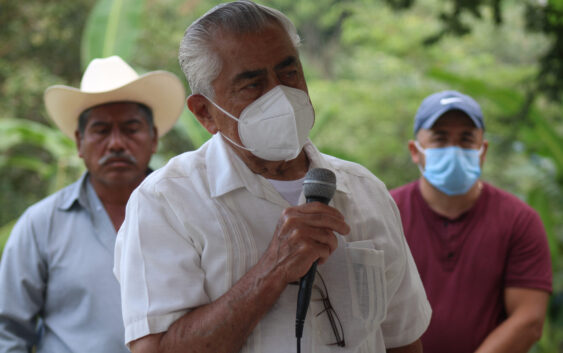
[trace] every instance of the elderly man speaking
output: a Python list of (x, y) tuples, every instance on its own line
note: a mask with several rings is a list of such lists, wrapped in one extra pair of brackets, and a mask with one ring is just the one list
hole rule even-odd
[(123, 326), (121, 316), (119, 286), (112, 273), (114, 244), (117, 230), (125, 217), (125, 205), (131, 193), (147, 175), (149, 161), (157, 146), (157, 139), (171, 128), (183, 110), (185, 92), (179, 79), (169, 72), (157, 71), (140, 76), (118, 56), (92, 60), (83, 76), (80, 89), (60, 85), (47, 88), (44, 97), (47, 111), (60, 129), (68, 136), (75, 139), (78, 151), (88, 170), (78, 181), (30, 207), (21, 217), (15, 226), (5, 248), (0, 265), (0, 352), (30, 352), (31, 346), (36, 345), (36, 352), (128, 352), (123, 341)]
[[(403, 235), (398, 211), (383, 183), (361, 166), (320, 153), (307, 137), (315, 119), (297, 49), (299, 38), (291, 21), (279, 11), (246, 0), (216, 6), (187, 29), (180, 47), (180, 63), (193, 92), (186, 102), (200, 123), (214, 136), (197, 151), (184, 153), (147, 178), (132, 195), (127, 207), (127, 214), (116, 243), (115, 273), (120, 280), (126, 339), (133, 352), (295, 352), (297, 282), (319, 261), (301, 342), (303, 352), (419, 352), (419, 339), (429, 323), (430, 309), (420, 279)], [(336, 190), (330, 203), (304, 202), (303, 179), (313, 167), (331, 170), (336, 178)]]

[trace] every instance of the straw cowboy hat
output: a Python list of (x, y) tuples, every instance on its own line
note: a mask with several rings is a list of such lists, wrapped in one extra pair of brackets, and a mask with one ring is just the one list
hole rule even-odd
[(184, 107), (185, 97), (184, 87), (180, 80), (172, 73), (165, 71), (155, 71), (139, 76), (127, 63), (117, 56), (112, 56), (107, 58), (92, 60), (85, 71), (81, 81), (80, 89), (62, 85), (49, 86), (44, 94), (45, 105), (48, 113), (57, 126), (68, 136), (73, 139), (77, 128), (79, 115), (88, 108), (107, 103), (125, 101), (143, 103), (152, 110), (154, 122), (160, 137), (170, 130), (179, 117)]

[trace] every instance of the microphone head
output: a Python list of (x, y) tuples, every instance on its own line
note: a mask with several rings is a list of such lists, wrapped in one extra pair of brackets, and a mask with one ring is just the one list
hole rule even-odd
[(327, 200), (327, 204), (332, 198), (336, 189), (336, 175), (330, 170), (322, 168), (313, 168), (307, 172), (303, 186), (303, 193), (306, 198), (321, 199)]

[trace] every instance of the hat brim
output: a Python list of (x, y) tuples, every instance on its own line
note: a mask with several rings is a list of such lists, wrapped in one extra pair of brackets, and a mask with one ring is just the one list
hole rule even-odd
[(173, 74), (165, 71), (154, 71), (141, 76), (137, 79), (123, 86), (109, 91), (92, 93), (82, 91), (74, 87), (59, 85), (49, 87), (44, 94), (46, 109), (49, 115), (62, 132), (74, 140), (74, 134), (78, 126), (78, 119), (80, 114), (87, 109), (99, 105), (114, 102), (136, 102), (144, 104), (152, 110), (154, 124), (157, 129), (159, 137), (163, 135), (171, 129), (184, 109), (185, 95), (184, 87), (180, 80)]

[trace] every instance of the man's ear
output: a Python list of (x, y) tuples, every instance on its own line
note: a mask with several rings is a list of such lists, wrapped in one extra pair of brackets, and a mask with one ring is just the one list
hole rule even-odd
[(414, 140), (409, 140), (408, 144), (408, 148), (411, 156), (411, 161), (412, 159), (413, 163), (423, 165), (422, 160), (422, 154), (418, 149), (415, 144)]
[(482, 149), (483, 149), (481, 154), (480, 157), (480, 166), (482, 167), (484, 163), (486, 158), (486, 154), (488, 150), (488, 145), (489, 145), (487, 140), (484, 140), (483, 142)]
[(195, 116), (200, 123), (209, 133), (213, 134), (217, 133), (218, 129), (214, 118), (210, 113), (210, 107), (211, 103), (203, 96), (199, 94), (190, 95), (187, 99), (187, 105), (189, 109)]

